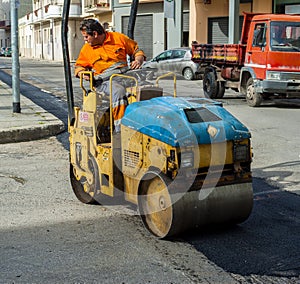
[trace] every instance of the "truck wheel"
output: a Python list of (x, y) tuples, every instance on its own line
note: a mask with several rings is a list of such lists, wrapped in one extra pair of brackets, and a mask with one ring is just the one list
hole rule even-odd
[(218, 91), (217, 98), (219, 98), (219, 99), (223, 98), (225, 91), (225, 82), (221, 81), (218, 81)]
[(188, 67), (184, 69), (183, 74), (184, 78), (187, 80), (193, 80), (194, 78), (194, 74), (191, 68)]
[(203, 89), (205, 96), (213, 99), (217, 98), (218, 94), (218, 90), (219, 88), (218, 83), (213, 72), (209, 71), (204, 74), (203, 83)]
[(249, 78), (248, 82), (247, 80), (246, 91), (246, 100), (249, 106), (254, 107), (256, 107), (260, 105), (263, 99), (262, 95), (256, 92), (255, 92), (253, 84), (253, 78)]
[(89, 183), (86, 179), (78, 180), (75, 175), (74, 172), (74, 168), (72, 164), (70, 164), (70, 179), (73, 191), (76, 196), (82, 203), (89, 204), (95, 204), (99, 203), (96, 200), (92, 195), (95, 195), (96, 190), (99, 184), (99, 182), (97, 178), (97, 174), (96, 163), (92, 157), (90, 157), (89, 162), (89, 167), (90, 169), (93, 173), (94, 179), (93, 177), (93, 182)]

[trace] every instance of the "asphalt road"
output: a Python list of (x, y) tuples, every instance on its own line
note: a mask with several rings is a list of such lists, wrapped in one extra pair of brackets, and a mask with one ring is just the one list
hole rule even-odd
[[(85, 205), (76, 200), (70, 186), (68, 178), (68, 137), (67, 133), (44, 140), (2, 145), (0, 152), (0, 179), (2, 187), (0, 198), (0, 283), (268, 283), (300, 283), (300, 198), (298, 194), (300, 190), (299, 126), (300, 120), (298, 103), (270, 102), (258, 108), (249, 108), (242, 97), (230, 91), (222, 101), (225, 107), (250, 128), (253, 136), (252, 140), (254, 155), (253, 167), (254, 181), (254, 207), (250, 218), (241, 225), (227, 228), (209, 228), (196, 232), (188, 232), (175, 239), (164, 241), (158, 240), (148, 234), (141, 223), (134, 207), (122, 207), (117, 204), (105, 207)], [(66, 108), (62, 65), (58, 63), (48, 63), (25, 60), (21, 60), (21, 91), (51, 111), (66, 121)], [(202, 96), (201, 83), (178, 80), (178, 95)], [(0, 60), (0, 79), (9, 82), (9, 59)], [(75, 89), (80, 91), (76, 97), (79, 102), (81, 92), (77, 86), (78, 81), (74, 80)]]
[[(300, 100), (287, 101), (289, 100), (268, 101), (264, 102), (261, 107), (255, 108), (248, 107), (244, 97), (238, 93), (228, 90), (221, 101), (226, 108), (249, 128), (253, 137), (252, 141), (254, 154), (253, 169), (255, 176), (266, 179), (269, 183), (274, 184), (282, 189), (289, 190), (300, 194), (299, 186), (300, 180), (300, 130), (299, 132), (300, 118), (299, 112), (300, 106)], [(66, 111), (67, 107), (63, 66), (61, 62), (48, 62), (21, 58), (20, 61), (21, 92), (38, 104), (58, 117), (67, 124), (67, 115)], [(187, 81), (179, 78), (177, 81), (177, 96), (203, 96), (201, 81)], [(11, 73), (11, 58), (1, 58), (0, 71), (0, 78), (8, 83), (12, 80), (8, 74)], [(79, 85), (79, 79), (73, 77), (74, 98), (75, 104), (80, 104), (82, 97), (82, 91)], [(170, 94), (173, 94), (173, 80), (162, 81), (163, 85)]]

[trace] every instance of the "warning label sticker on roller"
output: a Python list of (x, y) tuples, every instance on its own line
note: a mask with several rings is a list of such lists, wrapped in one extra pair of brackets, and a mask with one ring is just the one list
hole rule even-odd
[(89, 118), (89, 114), (86, 112), (80, 112), (79, 115), (79, 120), (81, 123), (88, 122)]

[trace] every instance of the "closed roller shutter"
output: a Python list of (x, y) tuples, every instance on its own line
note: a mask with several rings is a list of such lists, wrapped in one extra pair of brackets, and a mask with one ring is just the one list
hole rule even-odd
[[(208, 21), (208, 43), (217, 44), (223, 44), (228, 43), (228, 32), (229, 18), (227, 17), (222, 17), (218, 18), (209, 18)], [(240, 35), (241, 33), (243, 22), (243, 16), (240, 16), (239, 22), (240, 28)]]
[[(153, 16), (151, 15), (143, 15), (141, 16), (137, 16), (134, 31), (134, 40), (138, 42), (140, 49), (142, 49), (145, 53), (147, 58), (151, 58), (153, 53)], [(129, 17), (127, 16), (123, 16), (122, 19), (122, 33), (127, 34)]]
[(189, 32), (189, 12), (184, 12), (183, 15), (183, 32)]

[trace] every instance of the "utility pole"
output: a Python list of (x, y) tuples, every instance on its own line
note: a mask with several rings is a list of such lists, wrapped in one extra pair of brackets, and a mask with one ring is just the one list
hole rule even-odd
[(167, 49), (171, 48), (178, 47), (182, 46), (182, 33), (183, 11), (183, 0), (177, 0), (179, 1), (171, 0), (164, 0), (164, 10), (165, 18), (167, 18)]
[(15, 113), (19, 113), (21, 112), (20, 101), (20, 72), (19, 57), (18, 28), (18, 12), (19, 4), (20, 6), (19, 0), (10, 0), (11, 14), (11, 36), (12, 58), (12, 84), (13, 106), (13, 112)]
[(239, 12), (240, 0), (229, 0), (229, 36), (228, 43), (233, 44), (237, 44), (239, 40)]
[(139, 0), (133, 0), (131, 4), (130, 16), (129, 19), (128, 26), (128, 30), (127, 34), (129, 38), (134, 39), (134, 30), (136, 19), (137, 9), (138, 11)]

